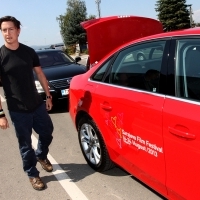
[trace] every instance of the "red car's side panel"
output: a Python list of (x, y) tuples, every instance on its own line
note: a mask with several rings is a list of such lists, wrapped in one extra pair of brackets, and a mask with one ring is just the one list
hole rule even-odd
[(108, 17), (97, 19), (87, 21), (81, 23), (81, 24), (87, 33), (88, 42), (88, 46), (90, 54), (90, 63), (92, 64), (101, 59), (115, 48), (132, 40), (151, 35), (163, 32), (162, 26), (160, 22), (156, 20), (148, 18), (135, 16), (127, 16), (123, 17), (117, 16)]
[(200, 132), (200, 103), (196, 104), (167, 98), (164, 107), (164, 121), (163, 121), (165, 156), (166, 164), (167, 180), (166, 184), (169, 190), (169, 194), (172, 199), (180, 199), (178, 194), (182, 194), (183, 199), (189, 199), (193, 200), (200, 199), (199, 181), (200, 179)]
[[(80, 75), (73, 77), (70, 84), (69, 97), (69, 112), (73, 122), (75, 122), (74, 123), (76, 127), (75, 121), (76, 123), (76, 117), (80, 104), (81, 106), (81, 101), (84, 96), (84, 87), (79, 87), (82, 86), (87, 85), (87, 79), (85, 78), (85, 74)], [(81, 81), (81, 86), (80, 84)]]
[(148, 93), (130, 90), (118, 87), (102, 84), (95, 83), (96, 87), (93, 97), (93, 104), (96, 104), (95, 109), (89, 111), (91, 115), (100, 129), (112, 160), (137, 177), (153, 187), (162, 194), (166, 195), (167, 191), (165, 185), (165, 167), (162, 128), (162, 109), (164, 102), (164, 97), (160, 96), (152, 95)]
[(71, 116), (72, 120), (76, 127), (76, 117), (79, 111), (82, 110), (90, 115), (91, 112), (96, 109), (95, 106), (94, 102), (93, 104), (94, 99), (93, 98), (93, 94), (95, 90), (95, 84), (88, 82), (88, 80), (92, 73), (95, 71), (96, 67), (94, 67), (84, 74), (78, 75), (73, 77), (70, 83), (69, 98), (69, 112)]
[(70, 83), (70, 89), (69, 91), (71, 95), (69, 95), (69, 104), (70, 102), (69, 110), (71, 115), (72, 113), (73, 119), (77, 113), (74, 113), (73, 109), (70, 107), (74, 106), (76, 107), (79, 100), (80, 100), (79, 97), (82, 98), (85, 90), (85, 86), (88, 84), (88, 80), (90, 76), (91, 76), (101, 63), (97, 63), (99, 64), (95, 66), (90, 69), (90, 70), (83, 74), (79, 75), (73, 77)]

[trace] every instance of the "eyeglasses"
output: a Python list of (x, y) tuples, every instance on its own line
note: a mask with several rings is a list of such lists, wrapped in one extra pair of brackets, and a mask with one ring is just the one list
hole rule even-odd
[(2, 29), (3, 34), (4, 33), (11, 32), (11, 33), (15, 31), (17, 29), (14, 27), (10, 27), (12, 28), (8, 28)]

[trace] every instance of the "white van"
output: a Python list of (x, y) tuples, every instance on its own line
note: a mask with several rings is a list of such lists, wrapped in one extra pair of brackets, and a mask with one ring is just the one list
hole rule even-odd
[(64, 50), (65, 49), (65, 45), (62, 43), (57, 44), (51, 45), (51, 48), (60, 50)]

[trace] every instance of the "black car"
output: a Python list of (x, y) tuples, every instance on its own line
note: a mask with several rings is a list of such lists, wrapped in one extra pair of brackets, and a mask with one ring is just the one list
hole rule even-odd
[[(37, 55), (38, 54), (41, 66), (44, 73), (45, 74), (48, 81), (50, 91), (54, 102), (61, 99), (68, 98), (68, 92), (70, 84), (71, 79), (75, 76), (86, 72), (86, 67), (83, 65), (76, 63), (82, 59), (80, 57), (76, 57), (75, 60), (71, 57), (61, 50), (57, 50), (47, 49), (45, 50), (36, 50)], [(44, 91), (40, 83), (35, 76), (35, 82), (38, 92), (42, 97), (45, 101), (46, 97), (46, 96)]]

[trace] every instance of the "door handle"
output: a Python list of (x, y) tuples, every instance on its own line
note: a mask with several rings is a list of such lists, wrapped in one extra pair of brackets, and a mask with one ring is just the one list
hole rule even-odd
[(195, 136), (197, 135), (186, 132), (175, 129), (171, 127), (168, 128), (170, 133), (179, 137), (180, 137), (188, 139), (194, 139), (197, 137)]
[(112, 109), (112, 107), (108, 105), (101, 103), (100, 105), (102, 109), (109, 111), (113, 110)]

